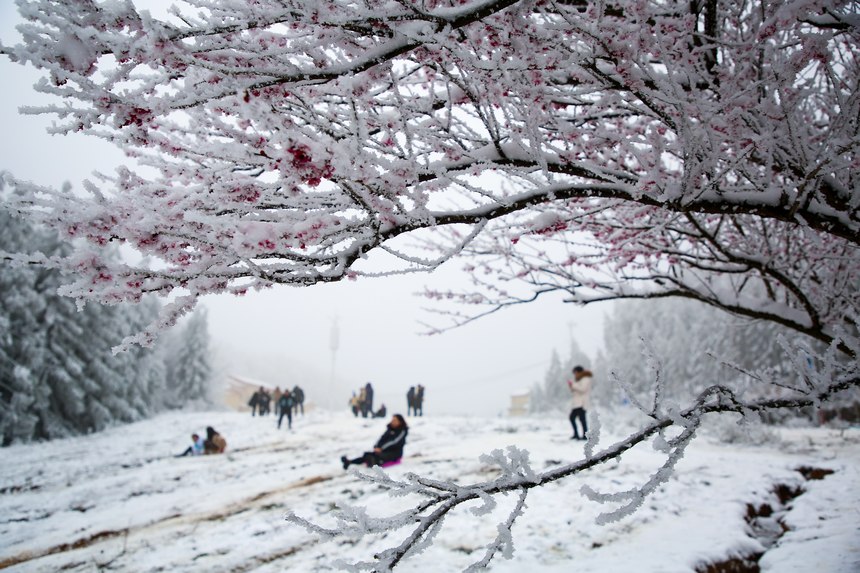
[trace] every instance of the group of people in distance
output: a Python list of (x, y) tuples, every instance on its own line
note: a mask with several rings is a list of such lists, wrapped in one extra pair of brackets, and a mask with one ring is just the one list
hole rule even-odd
[[(402, 415), (394, 414), (385, 431), (376, 443), (371, 451), (366, 451), (360, 456), (350, 460), (347, 456), (341, 456), (340, 460), (345, 470), (351, 465), (360, 464), (369, 467), (380, 465), (385, 466), (400, 462), (409, 428)], [(590, 404), (590, 396), (593, 379), (593, 373), (578, 364), (572, 370), (573, 377), (566, 381), (571, 394), (569, 419), (573, 429), (573, 440), (586, 440), (588, 431), (586, 412)], [(409, 412), (419, 416), (423, 414), (423, 386), (410, 387), (407, 393)]]
[[(387, 426), (385, 431), (370, 451), (366, 451), (360, 456), (351, 459), (344, 455), (340, 459), (343, 468), (348, 469), (350, 465), (385, 466), (400, 463), (409, 430), (407, 422), (401, 414), (394, 414)], [(573, 376), (566, 381), (571, 394), (571, 410), (569, 418), (573, 431), (572, 440), (587, 440), (588, 425), (586, 419), (586, 412), (589, 407), (593, 375), (591, 371), (577, 364), (572, 371)], [(192, 445), (179, 456), (222, 453), (226, 450), (226, 440), (210, 426), (207, 430), (207, 438), (202, 440), (198, 434), (192, 434)], [(285, 413), (289, 416), (290, 424), (292, 411), (296, 405), (294, 391), (285, 391), (278, 396), (277, 409), (281, 416), (278, 423), (278, 428)], [(409, 411), (417, 415), (422, 415), (423, 386), (410, 387), (407, 396)], [(377, 416), (372, 413), (373, 390), (369, 381), (362, 390), (363, 398), (367, 404), (365, 409), (353, 405), (353, 412), (357, 416), (360, 411), (365, 418), (369, 412), (374, 417), (384, 417), (384, 405), (381, 406), (382, 414)], [(262, 387), (255, 395), (265, 391)]]
[(185, 451), (177, 456), (178, 457), (201, 455), (218, 454), (222, 453), (226, 450), (227, 444), (226, 439), (212, 427), (208, 426), (205, 431), (207, 436), (204, 440), (199, 434), (195, 433), (191, 435), (192, 445), (188, 447)]
[(358, 392), (353, 392), (348, 404), (355, 417), (361, 416), (365, 418), (369, 416), (373, 418), (381, 417), (385, 417), (387, 409), (383, 403), (378, 411), (373, 410), (374, 391), (372, 383), (368, 382), (360, 388)]
[(407, 415), (423, 416), (424, 386), (419, 384), (416, 388), (415, 386), (410, 386), (407, 392)]
[(248, 403), (251, 408), (251, 412), (254, 417), (258, 411), (260, 416), (268, 415), (270, 412), (270, 404), (274, 402), (275, 406), (274, 414), (279, 417), (277, 426), (280, 430), (284, 416), (288, 421), (288, 429), (291, 429), (292, 419), (293, 413), (297, 414), (300, 412), (304, 416), (304, 403), (305, 397), (303, 389), (297, 385), (291, 390), (287, 389), (281, 391), (280, 387), (276, 387), (270, 395), (269, 391), (262, 386), (253, 394)]
[[(378, 411), (373, 410), (374, 391), (371, 383), (367, 382), (358, 392), (353, 392), (348, 404), (355, 417), (361, 416), (362, 417), (382, 418), (386, 416), (387, 412), (386, 406), (382, 403)], [(424, 387), (423, 384), (422, 385), (410, 386), (407, 392), (407, 415), (423, 416)]]

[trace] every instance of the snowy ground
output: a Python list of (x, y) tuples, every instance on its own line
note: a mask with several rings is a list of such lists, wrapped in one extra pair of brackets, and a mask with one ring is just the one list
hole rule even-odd
[[(276, 430), (273, 419), (233, 413), (176, 413), (86, 437), (0, 450), (0, 567), (13, 571), (327, 571), (338, 558), (351, 562), (371, 559), (374, 551), (398, 543), (405, 531), (390, 534), (388, 539), (338, 539), (325, 541), (282, 519), (287, 510), (330, 526), (332, 508), (345, 503), (367, 506), (373, 514), (394, 510), (403, 500), (390, 500), (382, 490), (339, 468), (340, 454), (359, 454), (381, 435), (385, 422), (319, 412), (297, 418), (293, 431)], [(491, 571), (664, 572), (705, 571), (706, 564), (764, 551), (765, 538), (748, 522), (748, 513), (776, 512), (760, 521), (786, 531), (759, 561), (762, 572), (860, 572), (860, 430), (780, 429), (778, 442), (766, 446), (726, 445), (704, 435), (691, 446), (674, 476), (632, 516), (605, 526), (594, 525), (595, 518), (603, 509), (579, 493), (583, 483), (602, 491), (624, 490), (644, 481), (663, 459), (651, 447), (626, 453), (621, 463), (604, 464), (581, 475), (532, 491), (526, 511), (514, 527), (514, 558), (494, 561)], [(534, 469), (541, 470), (583, 457), (583, 443), (570, 441), (566, 420), (434, 418), (413, 418), (404, 462), (389, 472), (401, 476), (408, 472), (466, 483), (489, 480), (494, 470), (479, 460), (480, 454), (511, 445), (529, 450)], [(494, 538), (496, 525), (510, 510), (502, 507), (493, 516), (477, 518), (464, 509), (448, 518), (433, 547), (403, 562), (396, 571), (461, 571), (483, 556), (482, 546)], [(177, 459), (171, 456), (187, 447), (191, 431), (202, 431), (211, 424), (229, 440), (227, 455)], [(806, 479), (798, 467), (834, 470), (822, 479)], [(781, 505), (776, 492), (798, 491), (805, 492)], [(605, 430), (601, 443), (608, 445), (622, 438)], [(499, 505), (513, 506), (513, 495)]]

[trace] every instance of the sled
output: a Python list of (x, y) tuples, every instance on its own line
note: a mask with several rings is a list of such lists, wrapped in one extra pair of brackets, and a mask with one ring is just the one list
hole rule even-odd
[(399, 458), (385, 462), (380, 465), (380, 467), (384, 468), (396, 465), (400, 465), (402, 458)]

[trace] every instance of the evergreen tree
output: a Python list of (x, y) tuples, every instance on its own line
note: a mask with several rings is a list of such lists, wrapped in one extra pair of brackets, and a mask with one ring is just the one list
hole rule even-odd
[(571, 372), (574, 366), (579, 365), (587, 366), (590, 360), (574, 340), (571, 340), (569, 357), (562, 363), (557, 351), (553, 350), (549, 366), (545, 375), (543, 385), (534, 384), (530, 396), (530, 411), (534, 413), (566, 409), (570, 399), (570, 393), (566, 382), (572, 376)]
[[(4, 264), (0, 276), (0, 441), (4, 445), (36, 439), (47, 439), (100, 430), (112, 424), (136, 420), (162, 409), (165, 374), (163, 353), (139, 347), (113, 356), (110, 348), (154, 318), (160, 308), (154, 300), (135, 306), (124, 304), (113, 306), (89, 305), (79, 312), (73, 300), (56, 294), (63, 280), (58, 272), (48, 269)], [(68, 248), (57, 237), (0, 211), (0, 250), (27, 250), (51, 256)]]
[[(167, 372), (166, 359), (168, 348), (163, 341), (149, 349), (137, 348), (131, 348), (126, 352), (136, 356), (136, 364), (128, 374), (129, 378), (135, 382), (129, 386), (129, 401), (152, 413), (160, 411), (167, 407), (166, 393), (167, 379)], [(135, 312), (131, 317), (131, 325), (128, 332), (137, 332), (154, 317), (159, 313), (160, 305), (156, 298), (146, 298), (135, 308)]]
[(780, 337), (795, 339), (801, 335), (770, 322), (741, 318), (699, 302), (681, 299), (658, 299), (646, 301), (628, 301), (619, 303), (604, 324), (606, 354), (604, 367), (615, 373), (638, 399), (653, 393), (657, 371), (664, 388), (664, 394), (679, 402), (688, 399), (713, 384), (727, 384), (739, 390), (746, 390), (748, 395), (765, 391), (771, 393), (778, 392), (778, 385), (750, 385), (738, 369), (763, 372), (784, 384), (794, 385), (796, 374), (779, 342)]
[(208, 320), (204, 309), (198, 309), (190, 318), (170, 347), (175, 349), (167, 361), (168, 383), (168, 393), (171, 397), (171, 402), (177, 406), (191, 402), (210, 402), (210, 387), (212, 376), (211, 357), (209, 349)]
[[(4, 265), (0, 278), (0, 311), (3, 327), (0, 337), (0, 433), (4, 445), (33, 438), (46, 438), (68, 434), (69, 426), (54, 415), (59, 405), (58, 396), (54, 395), (50, 378), (54, 377), (70, 385), (60, 389), (72, 392), (74, 383), (72, 374), (80, 365), (72, 361), (55, 361), (51, 355), (50, 342), (56, 326), (58, 313), (74, 313), (74, 302), (53, 295), (60, 284), (58, 273), (47, 269)], [(19, 249), (31, 252), (39, 251), (49, 256), (59, 251), (59, 244), (52, 235), (36, 231), (32, 226), (4, 212), (0, 212), (0, 249)]]

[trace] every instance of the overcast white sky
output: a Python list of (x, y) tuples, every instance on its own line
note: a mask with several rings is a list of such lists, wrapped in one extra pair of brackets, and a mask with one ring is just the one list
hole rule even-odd
[[(467, 280), (456, 261), (431, 275), (416, 275), (354, 281), (303, 288), (282, 287), (240, 298), (223, 296), (204, 299), (219, 370), (283, 386), (302, 385), (312, 401), (346, 405), (351, 390), (371, 380), (377, 391), (377, 402), (386, 402), (390, 412), (405, 410), (405, 392), (410, 385), (423, 384), (426, 388), (425, 413), (472, 413), (491, 416), (505, 411), (511, 394), (543, 379), (553, 348), (566, 357), (571, 337), (593, 360), (602, 344), (602, 322), (607, 306), (573, 307), (557, 297), (506, 310), (442, 335), (423, 336), (420, 322), (434, 319), (424, 309), (430, 301), (414, 295), (428, 285), (439, 288)], [(0, 57), (0, 131), (0, 169), (40, 184), (57, 186), (69, 180), (76, 189), (94, 170), (109, 173), (125, 159), (122, 153), (104, 142), (83, 136), (50, 136), (45, 133), (53, 118), (18, 115), (19, 106), (45, 102), (30, 88), (39, 75)], [(11, 0), (1, 0), (0, 5), (0, 41), (7, 46), (18, 42), (14, 25), (20, 21)], [(335, 320), (339, 334), (336, 353), (332, 351), (331, 337)]]

